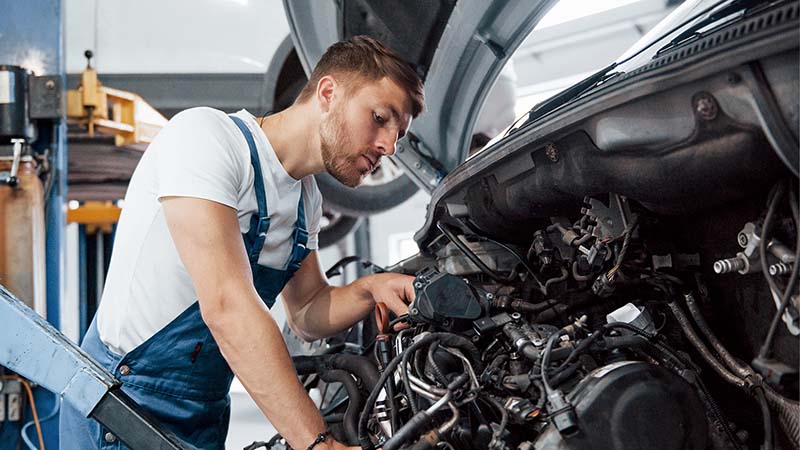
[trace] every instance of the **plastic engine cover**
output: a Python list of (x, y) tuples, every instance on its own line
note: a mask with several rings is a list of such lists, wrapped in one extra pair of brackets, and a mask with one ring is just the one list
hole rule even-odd
[(706, 448), (707, 424), (703, 406), (690, 384), (675, 374), (659, 366), (640, 362), (627, 361), (615, 363), (598, 368), (581, 381), (568, 397), (575, 407), (580, 431), (570, 437), (562, 437), (551, 424), (535, 442), (534, 449), (592, 450), (601, 449), (632, 450), (650, 449), (673, 450), (701, 450)]
[(476, 288), (467, 283), (464, 279), (449, 274), (430, 271), (418, 274), (414, 284), (416, 297), (414, 302), (410, 306), (410, 316), (415, 320), (439, 325), (449, 329), (454, 325), (462, 325), (468, 328), (471, 321), (480, 317), (483, 311), (480, 300), (481, 295)]

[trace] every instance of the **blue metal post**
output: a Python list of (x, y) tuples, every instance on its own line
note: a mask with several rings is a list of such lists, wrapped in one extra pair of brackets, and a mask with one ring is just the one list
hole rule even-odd
[[(63, 6), (61, 0), (0, 0), (0, 64), (17, 65), (33, 71), (35, 75), (56, 75), (61, 77), (61, 86), (66, 86), (63, 32)], [(47, 149), (52, 156), (51, 162), (54, 173), (54, 185), (47, 200), (46, 219), (46, 236), (47, 318), (54, 327), (59, 328), (60, 316), (59, 303), (62, 290), (62, 263), (64, 256), (63, 236), (65, 225), (66, 172), (67, 166), (66, 139), (66, 125), (63, 117), (47, 130), (40, 130), (40, 137), (33, 145), (36, 151), (42, 153)], [(54, 408), (58, 398), (41, 389), (37, 389), (36, 404), (42, 417)], [(57, 416), (43, 425), (45, 443), (48, 448), (58, 448), (58, 437)]]

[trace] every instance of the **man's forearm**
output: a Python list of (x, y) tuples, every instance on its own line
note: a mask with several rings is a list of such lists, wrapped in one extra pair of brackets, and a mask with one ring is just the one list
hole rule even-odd
[(347, 329), (370, 313), (375, 307), (370, 285), (374, 280), (374, 276), (365, 276), (346, 286), (340, 287), (326, 286), (310, 298), (304, 306), (293, 312), (287, 311), (289, 318), (295, 332), (302, 338), (310, 341), (330, 336)]
[(255, 298), (251, 301), (235, 301), (224, 303), (213, 303), (203, 310), (203, 316), (229, 365), (264, 414), (293, 448), (305, 448), (326, 426), (318, 410), (299, 381), (278, 326), (253, 291)]

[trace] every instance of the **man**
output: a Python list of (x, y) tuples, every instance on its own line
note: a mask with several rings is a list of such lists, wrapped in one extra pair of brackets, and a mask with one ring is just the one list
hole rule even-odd
[[(322, 274), (316, 252), (322, 201), (312, 175), (326, 171), (348, 186), (355, 186), (378, 166), (381, 156), (394, 154), (394, 147), (423, 107), (422, 83), (413, 70), (395, 54), (371, 38), (357, 37), (328, 48), (294, 105), (282, 112), (259, 120), (244, 110), (230, 116), (209, 108), (190, 109), (175, 116), (150, 145), (131, 179), (118, 229), (103, 299), (81, 347), (123, 381), (123, 390), (192, 448), (222, 449), (228, 429), (230, 381), (235, 373), (265, 415), (294, 449), (339, 449), (345, 447), (324, 434), (326, 424), (299, 382), (280, 332), (268, 311), (280, 292), (291, 328), (305, 340), (319, 339), (348, 328), (372, 310), (376, 302), (383, 302), (398, 315), (407, 312), (407, 303), (413, 299), (412, 277), (395, 274), (368, 275), (345, 287), (330, 287)], [(121, 448), (114, 435), (65, 405), (61, 420), (62, 449)]]

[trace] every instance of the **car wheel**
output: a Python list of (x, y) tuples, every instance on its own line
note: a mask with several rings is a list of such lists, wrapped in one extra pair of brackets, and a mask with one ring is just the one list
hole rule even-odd
[(354, 217), (343, 214), (333, 210), (323, 204), (323, 212), (321, 220), (319, 236), (319, 250), (335, 244), (357, 228), (363, 220), (359, 217)]

